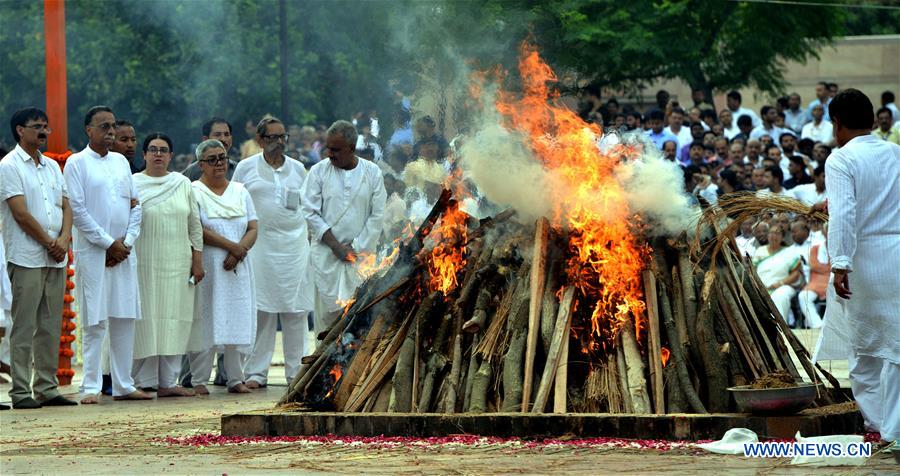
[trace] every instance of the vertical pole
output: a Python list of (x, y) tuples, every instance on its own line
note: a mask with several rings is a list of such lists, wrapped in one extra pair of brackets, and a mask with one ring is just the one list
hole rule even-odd
[(291, 124), (291, 120), (289, 116), (288, 97), (288, 63), (287, 13), (286, 0), (279, 0), (280, 38), (280, 59), (281, 93), (281, 119), (285, 125)]
[(65, 0), (44, 0), (45, 55), (46, 73), (46, 110), (53, 133), (48, 136), (48, 152), (57, 153), (65, 153), (68, 149), (67, 124), (67, 94), (65, 16)]

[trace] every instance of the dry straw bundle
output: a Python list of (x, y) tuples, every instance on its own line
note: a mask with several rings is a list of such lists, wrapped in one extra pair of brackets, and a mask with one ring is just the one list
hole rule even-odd
[[(695, 253), (712, 245), (711, 257), (714, 259), (728, 240), (737, 235), (743, 222), (765, 213), (781, 213), (786, 212), (806, 216), (814, 220), (825, 222), (829, 221), (827, 212), (809, 206), (794, 198), (776, 195), (769, 193), (760, 194), (755, 192), (738, 192), (720, 197), (717, 203), (706, 208), (698, 222), (692, 251)], [(701, 238), (703, 229), (713, 229), (718, 231), (710, 242), (701, 247)], [(722, 220), (726, 217), (731, 220), (726, 223)]]

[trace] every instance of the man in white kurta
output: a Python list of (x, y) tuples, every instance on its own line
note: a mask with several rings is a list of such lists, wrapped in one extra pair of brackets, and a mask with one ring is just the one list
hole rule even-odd
[(251, 196), (257, 213), (259, 228), (257, 241), (248, 254), (254, 268), (257, 305), (257, 330), (255, 342), (244, 368), (247, 388), (266, 387), (269, 368), (274, 352), (277, 326), (280, 319), (281, 324), (286, 380), (291, 382), (299, 369), (308, 330), (307, 317), (313, 306), (314, 289), (308, 278), (309, 241), (306, 221), (300, 207), (300, 195), (307, 173), (302, 163), (283, 154), (287, 140), (284, 124), (274, 118), (265, 118), (258, 125), (257, 139), (264, 151), (240, 161), (232, 179), (243, 184)]
[(141, 222), (141, 208), (127, 158), (108, 149), (114, 139), (114, 114), (107, 108), (98, 105), (88, 113), (85, 122), (90, 145), (69, 158), (64, 169), (75, 228), (74, 242), (76, 298), (80, 312), (83, 337), (84, 376), (81, 391), (84, 397), (81, 403), (98, 403), (101, 386), (101, 351), (104, 337), (109, 330), (110, 362), (114, 399), (146, 399), (151, 397), (135, 388), (131, 373), (134, 341), (134, 320), (140, 318), (136, 256), (131, 250), (139, 234)]
[(881, 432), (882, 438), (891, 441), (900, 437), (900, 150), (896, 144), (880, 140), (870, 134), (873, 119), (871, 103), (864, 94), (853, 88), (841, 92), (833, 99), (829, 107), (840, 149), (832, 154), (826, 162), (826, 176), (829, 214), (828, 247), (834, 278), (834, 288), (841, 301), (849, 326), (851, 387), (868, 426)]
[(355, 156), (356, 130), (348, 121), (337, 121), (329, 128), (324, 151), (329, 160), (324, 160), (311, 167), (303, 192), (303, 212), (309, 226), (311, 247), (310, 260), (316, 289), (315, 314), (315, 333), (321, 333), (338, 317), (342, 308), (352, 297), (362, 280), (354, 264), (360, 254), (375, 252), (381, 231), (386, 199), (386, 193), (380, 168), (373, 163)]

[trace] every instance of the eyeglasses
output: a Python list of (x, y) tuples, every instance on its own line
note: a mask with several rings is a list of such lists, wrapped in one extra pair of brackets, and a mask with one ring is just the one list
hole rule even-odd
[(199, 160), (199, 162), (207, 163), (208, 165), (215, 166), (220, 165), (224, 163), (228, 160), (228, 156), (224, 154), (212, 157), (207, 159)]
[(259, 136), (265, 140), (272, 141), (277, 141), (283, 139), (284, 141), (288, 141), (290, 136), (289, 134), (274, 134), (276, 135), (263, 134), (263, 135)]
[(50, 127), (48, 126), (50, 125), (42, 124), (32, 124), (34, 125), (29, 125), (23, 126), (23, 127), (32, 129), (36, 131), (42, 131), (42, 130), (48, 133), (52, 132)]
[(110, 122), (107, 123), (105, 123), (94, 125), (90, 125), (90, 127), (94, 127), (102, 129), (103, 131), (107, 131), (114, 128), (116, 123)]
[(335, 153), (339, 152), (344, 149), (341, 147), (325, 147), (325, 149), (331, 152)]
[(170, 151), (170, 149), (166, 147), (159, 148), (155, 147), (149, 147), (146, 152), (150, 155), (158, 155), (156, 154), (164, 155), (168, 154)]

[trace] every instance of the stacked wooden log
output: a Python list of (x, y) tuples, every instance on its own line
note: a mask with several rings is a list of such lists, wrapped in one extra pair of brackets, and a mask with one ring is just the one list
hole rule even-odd
[[(727, 387), (749, 383), (772, 372), (787, 371), (798, 380), (827, 381), (837, 388), (836, 380), (811, 362), (809, 354), (784, 322), (752, 267), (740, 258), (733, 247), (725, 247), (712, 261), (692, 260), (686, 237), (655, 238), (643, 278), (647, 313), (625, 322), (600, 354), (583, 351), (583, 332), (588, 332), (591, 304), (565, 276), (566, 261), (570, 251), (563, 231), (555, 229), (543, 218), (532, 227), (511, 222), (507, 212), (493, 219), (470, 220), (465, 240), (454, 244), (464, 249), (465, 265), (458, 270), (458, 286), (446, 293), (430, 288), (427, 264), (428, 236), (448, 210), (457, 210), (449, 192), (445, 192), (418, 231), (402, 248), (394, 264), (368, 279), (357, 291), (355, 299), (324, 336), (280, 402), (307, 409), (349, 412), (481, 413), (486, 412), (524, 412), (697, 413), (734, 411)], [(822, 391), (819, 403), (833, 403), (829, 393)], [(801, 363), (802, 372), (795, 366), (793, 356)]]

